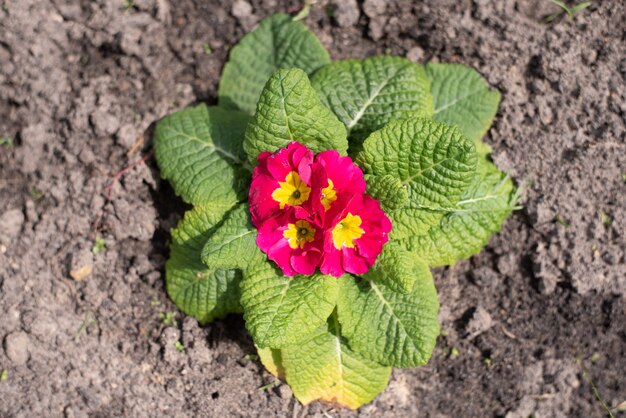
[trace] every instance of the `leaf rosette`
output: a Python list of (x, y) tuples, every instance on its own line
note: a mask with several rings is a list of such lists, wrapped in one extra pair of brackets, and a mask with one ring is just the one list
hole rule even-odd
[(193, 206), (171, 232), (170, 257), (166, 264), (166, 289), (180, 310), (204, 323), (240, 312), (269, 372), (286, 381), (303, 404), (318, 400), (354, 409), (372, 400), (387, 385), (392, 367), (416, 367), (429, 362), (439, 333), (437, 293), (430, 267), (448, 265), (479, 252), (516, 207), (518, 196), (510, 179), (488, 160), (489, 148), (481, 139), (495, 118), (500, 97), (475, 70), (456, 64), (417, 65), (399, 57), (381, 57), (333, 62), (317, 38), (301, 23), (281, 14), (267, 18), (233, 48), (219, 84), (219, 106), (197, 105), (169, 115), (156, 124), (155, 153), (161, 173), (181, 199)]

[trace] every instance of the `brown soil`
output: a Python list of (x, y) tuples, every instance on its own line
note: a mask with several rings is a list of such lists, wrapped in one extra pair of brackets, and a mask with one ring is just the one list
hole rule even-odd
[[(598, 1), (572, 19), (561, 18), (546, 26), (541, 17), (555, 10), (549, 1), (375, 1), (344, 1), (330, 14), (325, 0), (315, 6), (306, 21), (336, 59), (387, 53), (408, 56), (415, 61), (461, 62), (475, 67), (504, 95), (496, 123), (485, 140), (494, 147), (493, 160), (523, 188), (523, 206), (479, 256), (435, 273), (442, 306), (441, 319), (445, 332), (428, 367), (394, 371), (390, 388), (359, 412), (339, 411), (320, 404), (300, 406), (284, 383), (262, 391), (258, 389), (273, 380), (257, 361), (244, 357), (255, 351), (239, 316), (204, 327), (177, 312), (176, 323), (165, 324), (159, 314), (176, 310), (164, 292), (163, 268), (167, 253), (168, 232), (185, 208), (160, 178), (150, 153), (153, 123), (168, 113), (200, 100), (215, 104), (220, 71), (230, 47), (262, 18), (276, 11), (298, 11), (298, 1), (254, 0), (248, 9), (245, 2), (194, 0), (0, 0), (0, 136), (15, 139), (15, 147), (0, 146), (0, 371), (7, 369), (7, 379), (0, 382), (0, 416), (165, 416), (266, 417), (270, 416), (501, 417), (606, 417), (576, 358), (583, 361), (600, 395), (612, 407), (626, 400), (626, 133), (626, 57), (624, 51), (626, 11), (623, 1)], [(69, 272), (93, 263), (93, 272), (79, 282)], [(94, 255), (91, 250), (97, 234), (105, 240), (106, 250)], [(180, 339), (186, 348), (180, 353), (173, 344)]]

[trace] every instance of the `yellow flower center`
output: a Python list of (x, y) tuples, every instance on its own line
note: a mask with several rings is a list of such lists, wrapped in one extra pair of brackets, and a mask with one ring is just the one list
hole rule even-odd
[(279, 203), (280, 209), (284, 209), (285, 205), (296, 206), (301, 204), (308, 199), (311, 189), (306, 183), (302, 181), (296, 172), (292, 171), (286, 177), (284, 182), (279, 182), (279, 187), (273, 191), (272, 198)]
[(299, 220), (294, 224), (288, 224), (288, 228), (283, 232), (283, 237), (287, 239), (291, 248), (294, 249), (298, 248), (303, 249), (306, 243), (314, 241), (315, 234), (315, 230), (308, 222), (303, 220)]
[(348, 212), (347, 216), (334, 227), (332, 232), (333, 242), (336, 249), (341, 250), (344, 246), (348, 248), (354, 248), (354, 241), (359, 238), (364, 234), (364, 230), (360, 227), (362, 222), (361, 218)]
[(337, 199), (336, 192), (334, 189), (334, 185), (332, 181), (333, 180), (328, 179), (328, 186), (322, 190), (321, 202), (326, 210), (329, 210), (332, 203), (333, 202)]

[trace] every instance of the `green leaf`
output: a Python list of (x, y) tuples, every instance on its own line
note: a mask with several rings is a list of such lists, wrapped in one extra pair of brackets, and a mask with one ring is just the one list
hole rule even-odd
[(363, 149), (357, 158), (366, 173), (379, 176), (390, 175), (400, 180), (408, 189), (410, 202), (420, 208), (446, 206), (457, 201), (469, 185), (475, 170), (476, 158), (474, 145), (455, 128), (432, 120), (416, 118), (399, 121), (393, 121), (367, 138), (363, 145)]
[(246, 162), (242, 144), (244, 134), (249, 118), (246, 114), (201, 104), (172, 114), (162, 119), (157, 125), (155, 133), (155, 151), (162, 178), (167, 179), (181, 198), (188, 203), (195, 205), (201, 205), (217, 201), (225, 201), (234, 202), (246, 196), (247, 186), (245, 182)]
[(250, 218), (249, 205), (247, 204), (240, 204), (227, 214), (223, 222), (209, 238), (203, 248), (201, 258), (204, 264), (211, 269), (219, 268), (226, 269), (244, 269), (253, 264), (263, 262), (265, 257), (256, 244), (257, 229), (252, 225)]
[(431, 117), (433, 112), (432, 97), (429, 93), (429, 82), (423, 67), (417, 65), (404, 58), (383, 56), (369, 58), (362, 60), (344, 60), (327, 65), (315, 73), (312, 79), (312, 85), (318, 92), (322, 102), (338, 116), (348, 130), (351, 144), (358, 149), (363, 140), (372, 132), (381, 128), (393, 119), (401, 119), (418, 116)]
[(255, 163), (257, 157), (261, 152), (268, 151), (272, 152), (285, 146), (292, 141), (297, 141), (310, 148), (316, 153), (326, 150), (334, 149), (345, 155), (348, 146), (345, 127), (321, 102), (312, 88), (306, 73), (298, 69), (276, 71), (267, 82), (259, 100), (256, 113), (249, 125), (245, 135), (244, 148), (250, 161)]
[(470, 187), (453, 208), (442, 209), (443, 216), (439, 224), (433, 227), (425, 234), (412, 237), (407, 240), (407, 247), (414, 252), (432, 266), (441, 266), (454, 264), (458, 260), (467, 258), (479, 252), (488, 241), (491, 235), (499, 231), (505, 219), (510, 215), (517, 205), (518, 195), (511, 180), (492, 163), (484, 159), (480, 159), (476, 174)]
[(420, 277), (430, 277), (430, 271), (428, 265), (414, 254), (408, 251), (400, 246), (393, 243), (387, 243), (378, 257), (376, 262), (363, 277), (374, 282), (383, 284), (394, 291), (407, 294), (412, 292), (416, 280)]
[(313, 33), (309, 31), (305, 25), (300, 22), (293, 21), (291, 17), (285, 14), (275, 14), (261, 22), (258, 28), (244, 36), (239, 43), (231, 50), (229, 60), (224, 68), (219, 86), (219, 104), (227, 108), (238, 109), (252, 115), (255, 109), (262, 90), (266, 82), (276, 69), (300, 68), (310, 75), (316, 70), (330, 62), (330, 58), (328, 53)]
[(184, 217), (172, 232), (172, 240), (170, 248), (170, 257), (165, 266), (166, 274), (166, 286), (168, 294), (174, 303), (185, 313), (196, 318), (200, 323), (207, 323), (217, 318), (221, 318), (230, 313), (238, 313), (242, 312), (239, 302), (239, 283), (242, 273), (230, 270), (210, 270), (201, 261), (201, 252), (205, 242), (230, 206), (226, 203), (195, 207), (186, 213)]
[(298, 400), (305, 405), (316, 400), (324, 401), (342, 407), (355, 409), (369, 402), (387, 386), (391, 372), (391, 368), (380, 365), (367, 359), (350, 349), (340, 332), (340, 327), (334, 314), (326, 324), (298, 345), (286, 347), (281, 352), (282, 362), (286, 379)]
[(304, 338), (325, 322), (334, 309), (338, 291), (337, 278), (316, 274), (309, 276), (300, 276), (288, 277), (268, 262), (257, 264), (246, 270), (241, 285), (241, 303), (244, 309), (244, 318), (246, 322), (246, 326), (253, 338), (256, 345), (260, 347), (280, 348), (296, 343)]
[(569, 16), (572, 16), (577, 13), (589, 7), (594, 3), (590, 1), (586, 1), (588, 2), (583, 2), (578, 4), (571, 8), (571, 15)]
[(458, 129), (436, 121), (419, 118), (398, 121), (393, 121), (381, 129), (371, 134), (363, 144), (363, 149), (356, 160), (367, 174), (378, 176), (389, 175), (399, 180), (408, 190), (408, 203), (403, 208), (389, 212), (393, 227), (390, 237), (394, 239), (401, 239), (423, 233), (440, 220), (442, 215), (438, 210), (454, 205), (469, 186), (474, 174), (476, 163), (476, 155), (473, 143), (460, 133)]
[(383, 283), (366, 280), (357, 283), (354, 278), (340, 281), (340, 289), (337, 305), (338, 318), (342, 328), (342, 334), (346, 337), (351, 348), (365, 357), (384, 365), (406, 368), (424, 365), (428, 362), (434, 348), (439, 331), (437, 316), (439, 306), (435, 287), (430, 271), (421, 269), (421, 275), (417, 277), (411, 293), (405, 294), (392, 290)]
[(434, 99), (434, 119), (457, 127), (470, 139), (476, 142), (478, 151), (483, 154), (490, 153), (490, 148), (485, 144), (479, 146), (480, 140), (490, 127), (496, 114), (500, 100), (500, 93), (494, 89), (490, 89), (488, 84), (475, 69), (458, 64), (427, 64), (425, 68), (431, 83), (431, 92)]
[(285, 379), (285, 374), (284, 367), (282, 361), (282, 354), (281, 350), (267, 347), (265, 348), (261, 348), (257, 346), (257, 351), (262, 364), (264, 365), (268, 372), (277, 378), (281, 379)]
[(366, 191), (368, 195), (380, 201), (381, 204), (385, 210), (393, 210), (402, 208), (408, 203), (408, 193), (407, 189), (400, 179), (397, 178), (390, 175), (379, 176), (371, 175), (365, 175), (365, 179), (367, 186), (367, 190)]
[(392, 222), (392, 229), (390, 236), (392, 241), (404, 240), (415, 236), (427, 233), (431, 227), (438, 224), (443, 216), (443, 213), (426, 209), (405, 207), (401, 209), (387, 212), (388, 215)]

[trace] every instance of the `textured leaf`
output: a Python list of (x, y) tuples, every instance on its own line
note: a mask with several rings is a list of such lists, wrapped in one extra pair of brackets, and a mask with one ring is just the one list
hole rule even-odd
[(392, 241), (402, 240), (419, 235), (427, 233), (431, 227), (438, 224), (443, 216), (443, 212), (407, 207), (398, 210), (387, 212), (387, 214), (391, 220), (393, 227), (390, 236)]
[(370, 175), (366, 175), (365, 179), (367, 186), (367, 194), (376, 199), (379, 200), (384, 210), (392, 210), (399, 209), (405, 206), (408, 201), (408, 192), (406, 187), (401, 180), (390, 175), (378, 176)]
[(493, 164), (485, 159), (480, 159), (475, 178), (469, 188), (454, 208), (442, 209), (444, 215), (439, 224), (433, 227), (425, 234), (407, 239), (408, 247), (432, 266), (453, 265), (457, 260), (467, 258), (479, 252), (488, 241), (491, 235), (499, 231), (504, 221), (512, 212), (517, 204), (518, 196), (514, 186), (510, 179)]
[(244, 167), (247, 163), (243, 152), (242, 141), (249, 117), (241, 112), (227, 111), (218, 107), (211, 107), (201, 104), (170, 115), (162, 119), (157, 125), (155, 133), (155, 143), (156, 158), (159, 165), (161, 176), (169, 181), (177, 194), (185, 201), (194, 205), (201, 205), (217, 201), (236, 202), (238, 198), (245, 197), (247, 187), (243, 179)]
[(474, 69), (458, 64), (434, 64), (426, 64), (425, 68), (431, 83), (431, 90), (434, 101), (434, 119), (457, 127), (470, 139), (476, 142), (477, 149), (482, 155), (490, 152), (489, 146), (479, 141), (490, 127), (496, 114), (500, 100), (500, 93), (496, 90), (490, 89), (488, 84)]
[(217, 318), (221, 318), (230, 313), (238, 313), (243, 312), (239, 303), (239, 283), (242, 273), (230, 270), (210, 270), (202, 262), (200, 256), (204, 243), (224, 214), (229, 208), (228, 204), (212, 204), (204, 206), (199, 206), (187, 212), (176, 228), (172, 230), (172, 242), (170, 248), (170, 257), (166, 264), (166, 286), (168, 294), (174, 303), (185, 313), (196, 318), (202, 323), (207, 323)]
[(293, 21), (291, 17), (285, 14), (275, 14), (261, 22), (258, 28), (244, 36), (239, 43), (231, 50), (229, 60), (223, 71), (219, 87), (219, 102), (221, 106), (241, 110), (250, 114), (254, 113), (261, 92), (266, 82), (276, 69), (300, 68), (310, 75), (317, 69), (330, 62), (330, 58), (327, 52), (312, 32), (302, 23)]
[(201, 257), (204, 264), (211, 269), (219, 268), (226, 269), (244, 269), (255, 263), (263, 262), (265, 258), (259, 249), (256, 243), (256, 238), (257, 232), (250, 220), (249, 204), (240, 204), (226, 215), (223, 223), (217, 229), (209, 238), (203, 248)]
[(381, 128), (393, 119), (401, 119), (418, 116), (431, 117), (433, 112), (433, 105), (429, 82), (423, 67), (417, 65), (403, 58), (385, 56), (368, 58), (364, 60), (344, 60), (327, 65), (315, 73), (312, 79), (312, 85), (318, 92), (323, 103), (335, 113), (348, 129), (351, 144), (358, 148), (361, 142), (372, 132)]
[(270, 374), (279, 379), (285, 380), (285, 372), (282, 360), (282, 354), (281, 350), (277, 349), (273, 349), (268, 347), (262, 348), (257, 347), (257, 351), (262, 364), (263, 364)]
[(404, 293), (411, 293), (413, 289), (415, 282), (419, 277), (430, 277), (430, 271), (428, 265), (414, 254), (393, 243), (387, 243), (374, 265), (363, 277), (378, 283), (382, 283), (394, 291)]
[(474, 175), (476, 163), (476, 155), (473, 143), (462, 135), (457, 128), (435, 121), (419, 118), (398, 121), (393, 121), (367, 138), (357, 160), (367, 174), (379, 176), (390, 175), (400, 180), (407, 188), (409, 202), (402, 208), (389, 213), (394, 226), (391, 233), (392, 239), (401, 239), (423, 233), (440, 221), (442, 215), (438, 210), (443, 207), (448, 208), (455, 204), (468, 187)]
[(281, 352), (285, 376), (296, 397), (305, 405), (315, 400), (319, 400), (343, 407), (355, 409), (369, 402), (387, 386), (391, 371), (391, 367), (385, 367), (367, 359), (350, 349), (340, 333), (340, 329), (334, 314), (327, 324), (322, 327), (300, 344), (284, 348)]
[(347, 338), (349, 346), (355, 351), (367, 358), (385, 365), (407, 368), (426, 364), (431, 356), (439, 331), (437, 316), (439, 307), (436, 290), (430, 272), (426, 269), (416, 269), (421, 275), (417, 277), (412, 292), (407, 294), (394, 291), (382, 283), (366, 280), (357, 283), (354, 279), (340, 281), (340, 289), (337, 305), (338, 318), (342, 328), (342, 334)]
[(244, 309), (244, 317), (247, 327), (253, 338), (256, 345), (260, 347), (281, 348), (298, 342), (306, 337), (325, 322), (334, 309), (338, 291), (337, 278), (316, 274), (309, 276), (301, 276), (287, 277), (269, 263), (261, 263), (250, 267), (245, 273), (244, 278), (241, 283), (241, 303)]
[(259, 100), (256, 113), (249, 125), (245, 135), (244, 148), (250, 161), (255, 163), (257, 157), (261, 152), (268, 151), (272, 152), (286, 146), (289, 142), (297, 141), (317, 152), (332, 149), (336, 150), (345, 155), (348, 146), (345, 127), (321, 102), (312, 88), (306, 73), (298, 69), (276, 71), (267, 82)]

